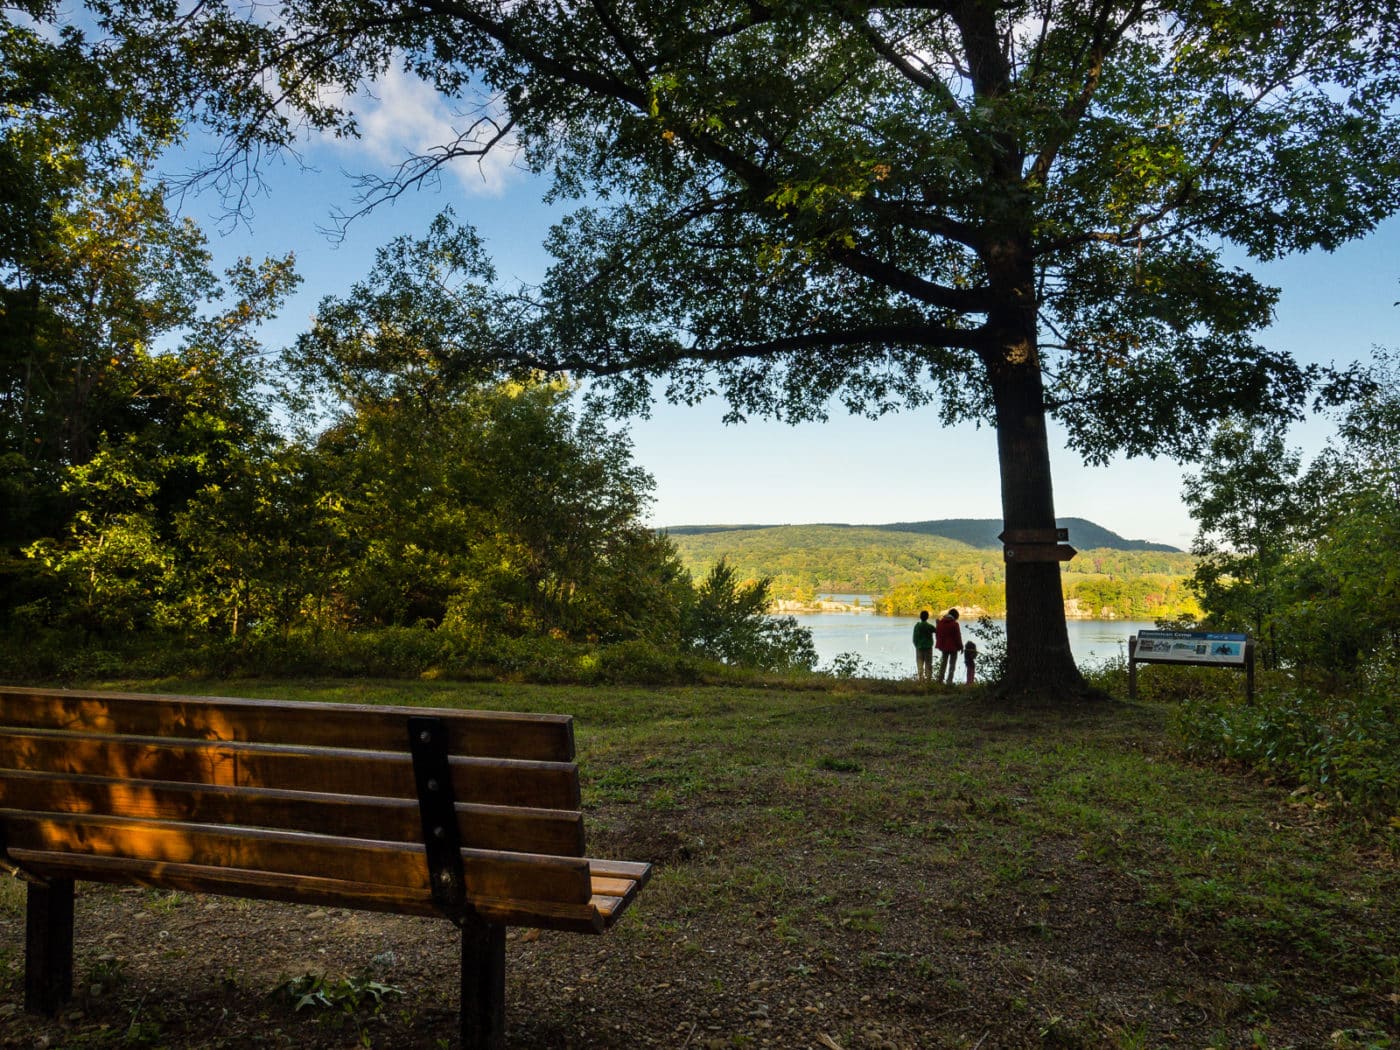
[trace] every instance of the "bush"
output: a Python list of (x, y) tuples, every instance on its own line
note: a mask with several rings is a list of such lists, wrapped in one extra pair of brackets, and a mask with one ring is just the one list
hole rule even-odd
[(999, 623), (984, 615), (977, 620), (975, 625), (968, 628), (969, 640), (977, 644), (976, 672), (977, 680), (984, 683), (995, 683), (1003, 677), (1006, 664), (1006, 637), (1005, 628)]
[[(1246, 681), (1243, 671), (1230, 667), (1138, 663), (1137, 668), (1137, 694), (1139, 699), (1151, 702), (1215, 701), (1225, 704), (1242, 703), (1246, 695)], [(1125, 657), (1122, 663), (1121, 690), (1109, 690), (1125, 697), (1128, 691), (1127, 661)], [(1109, 682), (1117, 679), (1111, 666), (1105, 669), (1104, 676)], [(1261, 678), (1268, 672), (1257, 672)]]
[(1354, 808), (1369, 818), (1392, 821), (1400, 820), (1400, 699), (1393, 693), (1336, 697), (1296, 689), (1267, 691), (1251, 706), (1211, 699), (1187, 700), (1175, 714), (1172, 726), (1189, 758), (1231, 760)]
[[(602, 645), (579, 643), (548, 636), (515, 637), (419, 627), (357, 631), (299, 630), (252, 635), (234, 640), (150, 634), (134, 638), (94, 638), (56, 631), (31, 636), (22, 644), (11, 637), (0, 649), (0, 680), (58, 682), (194, 676), (218, 678), (259, 677), (439, 677), (465, 680), (496, 679), (547, 684), (689, 684), (715, 677), (753, 676), (754, 670), (715, 663), (695, 654), (641, 640)], [(776, 655), (772, 664), (789, 669)]]
[(873, 665), (858, 653), (853, 651), (839, 653), (833, 657), (829, 666), (821, 669), (821, 672), (839, 680), (848, 680), (873, 676)]
[(594, 667), (592, 680), (601, 683), (613, 684), (630, 683), (649, 685), (678, 684), (691, 684), (701, 680), (703, 664), (694, 657), (671, 650), (662, 649), (642, 639), (618, 643), (602, 648), (592, 659)]
[(703, 658), (764, 671), (810, 671), (816, 666), (817, 657), (810, 630), (799, 625), (794, 617), (768, 616), (767, 611), (771, 604), (771, 577), (740, 584), (736, 571), (725, 559), (720, 559), (696, 587), (694, 597), (683, 619), (682, 631), (692, 650)]

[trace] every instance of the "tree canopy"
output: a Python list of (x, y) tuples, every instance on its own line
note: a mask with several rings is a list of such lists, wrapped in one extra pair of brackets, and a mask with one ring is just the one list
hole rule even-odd
[[(555, 195), (588, 199), (555, 229), (549, 246), (559, 260), (528, 302), (514, 297), (495, 337), (473, 351), (509, 365), (603, 376), (621, 409), (641, 409), (655, 388), (679, 401), (721, 392), (735, 415), (821, 418), (833, 403), (867, 414), (934, 403), (944, 420), (976, 419), (996, 426), (1006, 526), (1036, 532), (1055, 526), (1045, 420), (1063, 422), (1071, 445), (1093, 462), (1116, 453), (1194, 455), (1218, 418), (1234, 413), (1296, 416), (1320, 373), (1258, 343), (1276, 293), (1225, 259), (1226, 245), (1262, 259), (1313, 247), (1329, 248), (1369, 230), (1400, 203), (1400, 157), (1379, 145), (1395, 141), (1400, 20), (1394, 0), (1363, 8), (1336, 0), (1231, 4), (1118, 0), (898, 3), (508, 3), (484, 0), (390, 4), (365, 0), (302, 0), (282, 6), (276, 22), (241, 22), (229, 7), (202, 4), (191, 30), (217, 42), (237, 33), (253, 62), (238, 82), (232, 143), (287, 140), (291, 110), (318, 126), (354, 133), (351, 93), (397, 63), (480, 110), (468, 131), (370, 188), (368, 203), (392, 196), (453, 160), (515, 141), (534, 170), (553, 173)], [(1063, 628), (1057, 565), (1022, 561), (1008, 571), (1009, 689), (1070, 687), (1077, 681)]]
[[(1058, 419), (1073, 447), (1092, 462), (1120, 453), (1195, 455), (1218, 420), (1234, 414), (1289, 419), (1329, 374), (1258, 343), (1276, 294), (1228, 259), (1227, 250), (1263, 259), (1359, 237), (1400, 206), (1400, 159), (1394, 152), (1400, 67), (1400, 8), (1395, 0), (1360, 7), (1342, 0), (1144, 3), (1140, 0), (945, 0), (905, 4), (832, 0), (557, 4), (492, 0), (295, 0), (267, 13), (224, 0), (190, 6), (134, 0), (93, 10), (138, 77), (166, 64), (169, 84), (150, 78), (151, 119), (198, 113), (226, 137), (213, 169), (236, 194), (264, 149), (292, 146), (302, 127), (355, 134), (354, 94), (394, 65), (424, 78), (469, 114), (459, 135), (366, 186), (365, 207), (391, 198), (455, 161), (517, 146), (531, 169), (552, 175), (554, 197), (582, 202), (550, 235), (555, 263), (540, 286), (474, 300), (440, 288), (455, 327), (431, 326), (433, 367), (463, 374), (542, 371), (594, 375), (617, 411), (642, 411), (655, 393), (686, 402), (719, 392), (737, 417), (821, 418), (835, 405), (866, 415), (933, 404), (944, 421), (985, 421), (996, 428), (1007, 529), (1041, 536), (1056, 525), (1046, 423)], [(1080, 682), (1067, 644), (1058, 564), (1027, 555), (1007, 564), (1008, 691), (1073, 691)], [(9, 38), (43, 58), (55, 46), (6, 22)], [(469, 230), (437, 234), (473, 261)]]
[(1187, 482), (1187, 498), (1200, 529), (1194, 547), (1203, 556), (1194, 580), (1211, 626), (1253, 633), (1266, 662), (1332, 683), (1380, 682), (1396, 668), (1400, 647), (1400, 400), (1400, 354), (1381, 349), (1368, 371), (1371, 383), (1337, 413), (1338, 435), (1308, 465), (1274, 427), (1251, 429), (1238, 421), (1222, 427), (1212, 442), (1213, 461)]

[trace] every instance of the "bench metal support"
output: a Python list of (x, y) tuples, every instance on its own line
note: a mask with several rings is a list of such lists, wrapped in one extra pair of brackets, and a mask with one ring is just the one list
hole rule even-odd
[(45, 882), (29, 882), (27, 890), (25, 993), (25, 1008), (28, 1012), (53, 1016), (73, 997), (74, 883), (72, 879), (53, 879)]
[(439, 718), (416, 716), (407, 720), (433, 901), (435, 906), (461, 927), (461, 1045), (464, 1050), (502, 1050), (504, 1044), (505, 998), (505, 927), (482, 919), (467, 899), (449, 757), (447, 727)]
[(441, 719), (429, 717), (409, 717), (408, 730), (433, 902), (436, 907), (457, 922), (469, 906), (466, 899), (465, 880), (449, 761), (447, 728)]
[(461, 1045), (464, 1050), (501, 1050), (504, 1046), (505, 1012), (505, 928), (501, 925), (484, 921), (473, 911), (468, 911), (462, 923), (461, 1010)]

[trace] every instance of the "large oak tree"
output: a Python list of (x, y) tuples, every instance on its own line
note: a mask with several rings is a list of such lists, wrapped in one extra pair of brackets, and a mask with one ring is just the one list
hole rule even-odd
[[(485, 105), (461, 135), (367, 188), (367, 206), (437, 174), (441, 166), (516, 142), (533, 170), (554, 173), (557, 194), (586, 201), (551, 236), (558, 263), (490, 339), (463, 340), (453, 353), (601, 377), (624, 410), (644, 405), (656, 386), (674, 400), (721, 392), (737, 415), (819, 418), (834, 404), (866, 414), (936, 403), (943, 421), (980, 420), (996, 427), (1006, 527), (1041, 532), (1055, 525), (1046, 420), (1059, 420), (1071, 445), (1092, 463), (1117, 453), (1193, 456), (1215, 420), (1233, 411), (1286, 418), (1299, 412), (1319, 374), (1256, 341), (1276, 294), (1229, 261), (1336, 245), (1370, 230), (1400, 202), (1400, 161), (1394, 153), (1400, 18), (1394, 0), (1360, 6), (1347, 0), (1010, 0), (650, 0), (295, 0), (261, 24), (205, 3), (190, 28), (226, 54), (247, 54), (254, 74), (230, 85), (231, 146), (290, 139), (298, 112), (318, 126), (353, 130), (352, 94), (394, 64), (416, 72), (449, 96)], [(1058, 564), (1015, 560), (1008, 568), (1008, 691), (1072, 694), (1082, 688), (1066, 639)]]

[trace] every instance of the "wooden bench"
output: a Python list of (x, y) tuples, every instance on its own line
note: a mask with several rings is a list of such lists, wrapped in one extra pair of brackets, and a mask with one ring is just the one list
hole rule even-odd
[(601, 933), (615, 922), (649, 877), (650, 864), (587, 860), (571, 716), (0, 687), (0, 854), (28, 881), (25, 1000), (29, 1011), (53, 1014), (72, 996), (74, 879), (407, 914), (445, 916), (461, 926), (461, 1029), (464, 1048), (503, 1045), (506, 925)]

